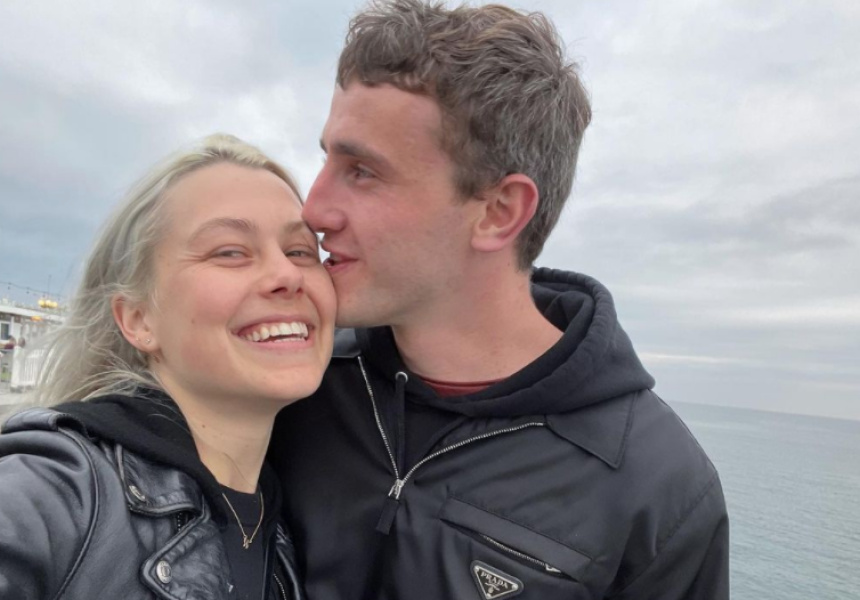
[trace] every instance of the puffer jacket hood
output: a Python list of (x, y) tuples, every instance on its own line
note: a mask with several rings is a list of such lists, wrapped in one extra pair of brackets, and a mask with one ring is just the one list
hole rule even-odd
[[(568, 412), (640, 390), (653, 388), (655, 382), (640, 362), (627, 335), (620, 326), (610, 292), (595, 279), (581, 274), (539, 267), (532, 273), (532, 294), (543, 315), (563, 332), (563, 337), (539, 359), (503, 381), (477, 393), (458, 397), (440, 397), (417, 376), (409, 377), (406, 391), (412, 401), (473, 417), (515, 417), (533, 414), (555, 414)], [(398, 352), (390, 328), (381, 327), (354, 331), (357, 346), (349, 339), (351, 332), (344, 332), (338, 340), (336, 353), (348, 354), (359, 351), (383, 374), (393, 380), (398, 372), (409, 373)]]

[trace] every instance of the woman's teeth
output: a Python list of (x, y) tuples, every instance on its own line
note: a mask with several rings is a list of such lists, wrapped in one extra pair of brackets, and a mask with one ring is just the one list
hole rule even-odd
[(253, 330), (247, 331), (241, 336), (248, 341), (259, 342), (269, 341), (270, 342), (303, 341), (308, 338), (308, 327), (305, 323), (299, 322), (293, 322), (289, 323), (283, 322), (256, 326)]

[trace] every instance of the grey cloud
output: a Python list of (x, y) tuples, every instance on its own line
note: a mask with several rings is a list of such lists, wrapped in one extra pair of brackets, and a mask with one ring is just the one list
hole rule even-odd
[[(856, 258), (860, 244), (860, 180), (855, 157), (860, 155), (860, 16), (854, 2), (743, 1), (697, 4), (676, 0), (599, 3), (545, 0), (525, 2), (524, 7), (548, 12), (579, 59), (594, 102), (594, 122), (586, 138), (573, 199), (539, 263), (594, 274), (614, 291), (622, 321), (660, 381), (658, 390), (675, 399), (824, 412), (858, 417), (856, 364), (860, 357), (860, 330), (851, 310), (860, 293)], [(319, 168), (318, 137), (325, 122), (337, 57), (349, 16), (362, 3), (355, 0), (320, 2), (156, 0), (132, 5), (84, 0), (76, 3), (12, 1), (0, 5), (0, 37), (5, 43), (0, 65), (0, 279), (43, 289), (48, 284), (69, 294), (94, 232), (127, 188), (154, 161), (195, 137), (226, 130), (258, 144), (293, 170), (306, 190)]]

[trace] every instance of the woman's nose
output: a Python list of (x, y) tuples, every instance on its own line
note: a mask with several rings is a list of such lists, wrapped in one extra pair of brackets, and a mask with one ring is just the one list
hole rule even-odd
[(294, 295), (303, 291), (304, 277), (302, 269), (293, 263), (290, 258), (279, 252), (277, 255), (273, 256), (267, 261), (265, 282), (264, 285), (264, 293), (275, 295)]

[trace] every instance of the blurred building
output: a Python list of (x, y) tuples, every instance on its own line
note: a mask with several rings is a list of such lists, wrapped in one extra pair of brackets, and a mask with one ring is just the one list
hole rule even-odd
[(34, 307), (0, 298), (0, 386), (15, 391), (22, 391), (32, 388), (37, 381), (39, 370), (44, 359), (46, 351), (43, 343), (49, 333), (63, 322), (63, 309), (56, 301), (42, 298)]

